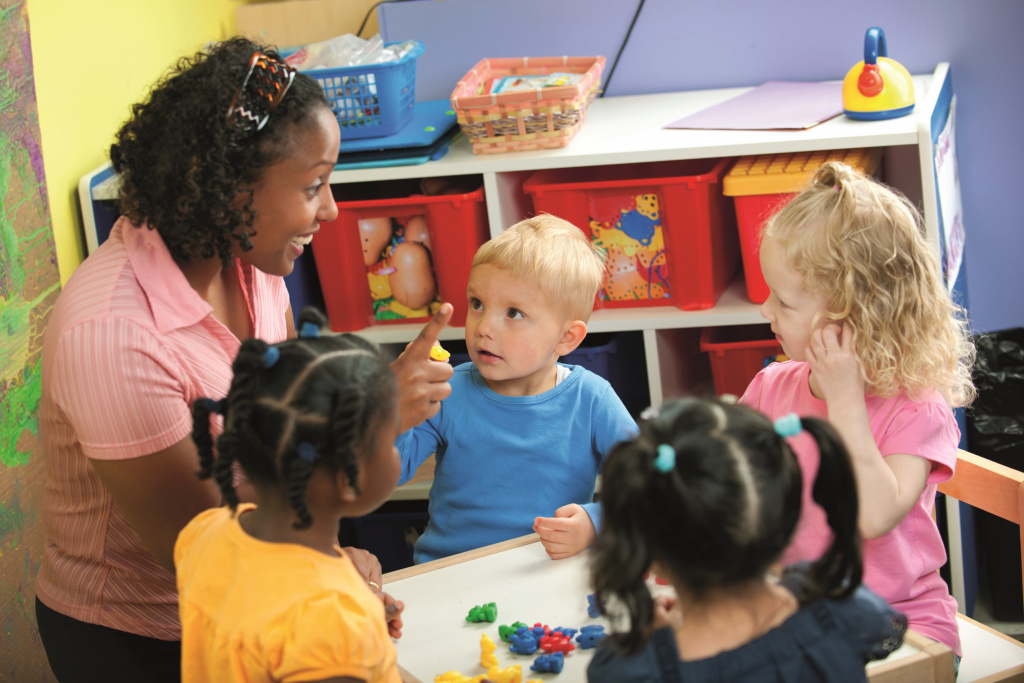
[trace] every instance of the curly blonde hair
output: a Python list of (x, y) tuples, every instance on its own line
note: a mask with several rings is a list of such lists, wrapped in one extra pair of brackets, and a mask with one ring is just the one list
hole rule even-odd
[(942, 393), (952, 407), (969, 406), (977, 393), (970, 376), (975, 354), (965, 310), (952, 300), (945, 286), (936, 255), (923, 237), (919, 212), (902, 194), (839, 162), (827, 162), (816, 172), (806, 188), (766, 224), (762, 237), (776, 240), (788, 265), (802, 276), (805, 290), (822, 294), (829, 304), (820, 315), (853, 331), (856, 351), (868, 391), (882, 397), (892, 397), (904, 391), (913, 398), (934, 389)]
[(552, 305), (568, 320), (589, 321), (598, 291), (606, 278), (605, 254), (594, 245), (583, 231), (568, 221), (548, 214), (542, 214), (515, 224), (481, 246), (474, 256), (471, 268), (487, 264), (509, 271), (516, 278), (536, 283)]

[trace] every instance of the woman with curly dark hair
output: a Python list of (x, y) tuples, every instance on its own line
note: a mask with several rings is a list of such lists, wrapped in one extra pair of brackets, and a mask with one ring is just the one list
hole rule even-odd
[[(177, 534), (192, 517), (222, 502), (216, 484), (195, 477), (199, 459), (191, 434), (190, 404), (198, 397), (227, 395), (232, 363), (243, 340), (256, 337), (273, 344), (295, 335), (284, 278), (324, 222), (333, 220), (338, 212), (328, 183), (339, 149), (339, 127), (316, 80), (288, 68), (275, 51), (237, 37), (179, 62), (155, 86), (118, 133), (109, 153), (120, 184), (120, 217), (107, 241), (80, 266), (67, 284), (51, 316), (44, 343), (40, 418), (47, 465), (45, 501), (46, 549), (36, 584), (38, 624), (51, 666), (60, 681), (180, 680), (180, 627), (172, 556)], [(432, 415), (449, 392), (450, 365), (429, 361), (429, 349), (452, 313), (446, 304), (392, 366), (400, 390), (402, 431)], [(380, 566), (372, 555), (352, 550), (353, 559), (379, 592)]]

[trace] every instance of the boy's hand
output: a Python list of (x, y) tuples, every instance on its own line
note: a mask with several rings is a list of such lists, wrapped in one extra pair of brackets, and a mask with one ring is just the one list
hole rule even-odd
[(585, 510), (579, 504), (569, 504), (556, 509), (553, 518), (536, 517), (533, 529), (540, 537), (541, 542), (551, 559), (562, 559), (575, 555), (589, 546), (596, 534), (593, 524)]
[(391, 363), (391, 368), (398, 381), (400, 401), (400, 434), (438, 413), (440, 402), (450, 395), (451, 388), (448, 382), (454, 372), (450, 364), (431, 360), (431, 350), (453, 314), (453, 306), (449, 303), (443, 303), (432, 320), (425, 325), (415, 340), (409, 343), (400, 356)]
[(404, 603), (397, 600), (387, 593), (380, 593), (385, 606), (385, 616), (390, 637), (397, 639), (401, 638), (403, 623), (401, 615), (404, 610)]

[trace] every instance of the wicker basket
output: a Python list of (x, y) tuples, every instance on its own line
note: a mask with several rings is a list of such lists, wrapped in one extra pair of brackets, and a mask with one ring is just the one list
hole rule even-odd
[[(565, 147), (584, 121), (587, 108), (598, 92), (606, 58), (594, 57), (507, 58), (482, 60), (460, 80), (451, 97), (451, 103), (463, 131), (469, 139), (474, 153), (483, 154)], [(577, 84), (495, 94), (479, 94), (492, 79), (518, 75), (545, 75), (554, 73), (579, 73), (584, 75)]]

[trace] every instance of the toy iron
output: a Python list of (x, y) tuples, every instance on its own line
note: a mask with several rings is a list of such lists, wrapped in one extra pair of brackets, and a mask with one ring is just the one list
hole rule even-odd
[(886, 42), (884, 32), (881, 28), (874, 27), (867, 29), (864, 46), (864, 60), (855, 65), (847, 74), (843, 83), (843, 111), (848, 117), (859, 120), (879, 120), (901, 117), (912, 112), (915, 101), (913, 80), (907, 69), (897, 62), (887, 57)]

